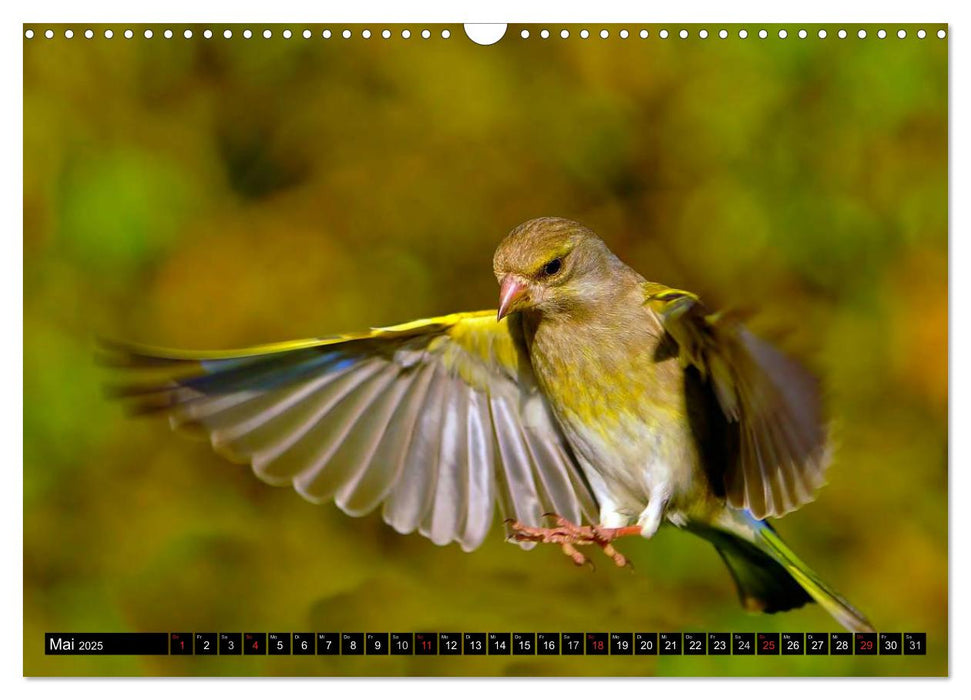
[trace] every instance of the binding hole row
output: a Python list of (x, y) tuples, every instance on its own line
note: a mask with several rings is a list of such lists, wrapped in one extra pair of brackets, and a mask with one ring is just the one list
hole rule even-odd
[[(308, 28), (299, 33), (285, 28), (280, 34), (285, 39), (290, 39), (298, 34), (305, 39), (311, 39), (314, 33)], [(708, 29), (699, 29), (695, 35), (704, 41), (711, 36)], [(349, 28), (336, 33), (344, 39), (350, 39), (355, 35)], [(370, 39), (373, 35), (371, 29), (362, 29), (357, 35), (364, 39)], [(549, 39), (552, 35), (550, 30), (544, 28), (537, 33), (540, 39)], [(692, 34), (686, 29), (677, 30), (677, 37), (687, 40)], [(164, 39), (172, 39), (177, 34), (171, 29), (165, 29), (161, 35)], [(200, 32), (203, 39), (211, 39), (216, 35), (210, 28)], [(265, 28), (260, 34), (264, 40), (273, 38), (275, 32)], [(250, 39), (256, 34), (248, 28), (239, 33), (243, 39)], [(662, 29), (657, 33), (660, 39), (665, 40), (672, 36), (668, 29)], [(593, 35), (585, 28), (576, 33), (584, 41)], [(381, 39), (390, 39), (394, 34), (389, 28), (380, 31)], [(632, 36), (628, 29), (621, 29), (616, 33), (622, 40)], [(121, 35), (126, 39), (133, 39), (136, 35), (132, 29), (125, 29)], [(412, 37), (411, 30), (403, 28), (398, 35), (404, 40)], [(799, 29), (795, 35), (800, 39), (807, 39), (810, 35), (806, 29)], [(729, 38), (731, 32), (721, 28), (716, 35), (723, 40)], [(145, 29), (141, 35), (146, 39), (153, 39), (155, 35), (153, 29)], [(47, 39), (54, 39), (56, 35), (53, 29), (47, 29), (41, 34)], [(221, 34), (224, 39), (232, 39), (235, 35), (231, 29), (224, 29)], [(324, 39), (329, 39), (336, 35), (329, 29), (325, 29), (319, 35)], [(431, 39), (432, 33), (428, 28), (418, 32), (422, 39)], [(85, 39), (93, 39), (96, 33), (90, 28), (81, 33)], [(560, 39), (569, 39), (572, 35), (569, 29), (562, 29), (559, 33)], [(787, 39), (790, 33), (785, 29), (780, 29), (775, 35), (780, 39)], [(744, 40), (750, 36), (747, 29), (739, 29), (736, 36)], [(835, 36), (845, 40), (850, 34), (844, 29), (838, 29)], [(897, 39), (906, 39), (909, 34), (904, 28), (896, 31)], [(607, 39), (612, 35), (608, 29), (601, 29), (598, 34), (601, 39)], [(815, 35), (820, 39), (826, 39), (829, 35), (826, 29), (819, 29)], [(883, 39), (890, 34), (882, 28), (875, 32), (876, 38)], [(71, 28), (63, 31), (63, 38), (72, 39), (76, 34)], [(650, 30), (642, 29), (636, 34), (642, 39), (649, 39)], [(184, 39), (191, 39), (195, 36), (191, 29), (186, 29), (181, 33)], [(24, 35), (27, 40), (39, 35), (32, 29), (26, 29)], [(757, 31), (758, 38), (767, 39), (770, 35), (766, 28)], [(865, 29), (859, 29), (855, 35), (860, 39), (866, 39), (869, 35)], [(523, 39), (528, 39), (532, 36), (529, 29), (522, 29), (519, 36)], [(104, 39), (113, 39), (114, 31), (106, 28), (103, 33)], [(441, 39), (449, 39), (451, 35), (449, 28), (440, 31)], [(926, 38), (927, 32), (920, 28), (915, 34), (918, 39)], [(947, 38), (947, 31), (941, 28), (936, 34), (939, 39)]]

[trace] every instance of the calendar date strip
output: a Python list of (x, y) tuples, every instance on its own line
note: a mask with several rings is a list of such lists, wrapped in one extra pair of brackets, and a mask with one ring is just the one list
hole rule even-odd
[(461, 656), (549, 655), (558, 656), (680, 656), (707, 655), (738, 656), (839, 655), (877, 656), (926, 655), (926, 633), (908, 632), (855, 633), (649, 632), (440, 632), (278, 632), (159, 632), (155, 633), (46, 633), (44, 642), (46, 655), (274, 656), (383, 656), (406, 655)]

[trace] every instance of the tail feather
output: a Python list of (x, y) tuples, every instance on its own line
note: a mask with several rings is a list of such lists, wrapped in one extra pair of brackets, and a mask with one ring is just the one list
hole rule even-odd
[(873, 632), (874, 628), (864, 615), (827, 584), (790, 549), (771, 526), (737, 510), (737, 515), (728, 526), (688, 526), (713, 544), (726, 564), (736, 584), (743, 607), (749, 610), (771, 613), (797, 608), (814, 601), (822, 606), (830, 615), (847, 629), (856, 632)]
[(767, 553), (775, 559), (803, 589), (832, 616), (848, 630), (856, 632), (873, 632), (874, 628), (867, 618), (825, 582), (803, 562), (799, 559), (770, 526), (763, 523), (764, 527), (758, 529), (758, 535)]
[(748, 543), (728, 535), (723, 535), (724, 541), (713, 544), (725, 563), (736, 585), (742, 607), (752, 612), (776, 613), (800, 607), (813, 600), (807, 591), (786, 571), (784, 567)]

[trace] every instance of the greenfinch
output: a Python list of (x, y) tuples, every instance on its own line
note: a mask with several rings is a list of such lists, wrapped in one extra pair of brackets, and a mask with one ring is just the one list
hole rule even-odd
[(775, 613), (815, 600), (848, 630), (872, 631), (868, 620), (807, 567), (764, 519), (783, 515), (813, 500), (831, 456), (817, 382), (805, 369), (747, 331), (733, 315), (711, 313), (694, 294), (647, 281), (615, 256), (594, 232), (570, 220), (540, 217), (511, 230), (496, 250), (492, 266), (501, 290), (498, 311), (460, 313), (352, 334), (217, 352), (176, 351), (106, 342), (107, 361), (134, 371), (117, 391), (136, 412), (166, 414), (174, 428), (206, 435), (216, 451), (233, 461), (250, 464), (257, 477), (273, 485), (290, 485), (312, 503), (333, 501), (347, 514), (359, 517), (381, 506), (384, 520), (400, 533), (418, 531), (439, 545), (457, 541), (465, 551), (479, 547), (491, 527), (497, 502), (511, 539), (527, 548), (541, 542), (558, 544), (578, 565), (586, 561), (577, 546), (597, 545), (620, 566), (627, 561), (612, 545), (621, 536), (651, 537), (666, 523), (712, 542), (730, 571), (746, 609)]

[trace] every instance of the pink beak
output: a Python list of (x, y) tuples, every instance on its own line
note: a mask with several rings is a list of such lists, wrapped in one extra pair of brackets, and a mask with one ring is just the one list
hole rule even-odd
[(511, 276), (505, 276), (501, 282), (500, 295), (500, 301), (497, 318), (497, 322), (502, 320), (512, 309), (515, 302), (524, 296), (526, 289), (524, 284)]

